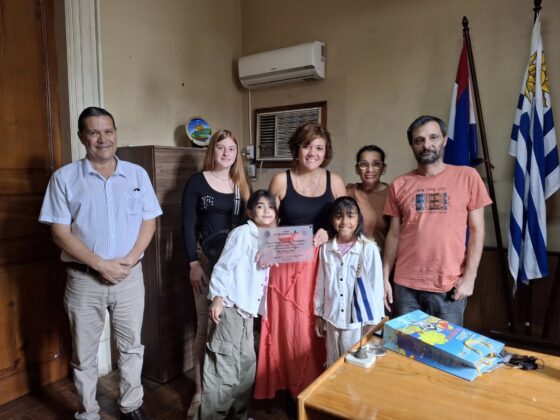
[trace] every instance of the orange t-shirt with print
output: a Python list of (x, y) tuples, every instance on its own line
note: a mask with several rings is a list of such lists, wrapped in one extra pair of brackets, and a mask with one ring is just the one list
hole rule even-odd
[(452, 289), (464, 270), (466, 262), (466, 244), (468, 212), (488, 205), (492, 203), (480, 175), (474, 169), (466, 166), (447, 165), (440, 174), (433, 176), (424, 176), (412, 171), (396, 178), (391, 185), (384, 208), (384, 214), (393, 217), (399, 217), (401, 221), (394, 280), (396, 284), (417, 290), (433, 292), (446, 292)]

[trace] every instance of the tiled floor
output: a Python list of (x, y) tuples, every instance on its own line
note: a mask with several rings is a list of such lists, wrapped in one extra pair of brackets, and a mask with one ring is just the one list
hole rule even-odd
[[(40, 393), (31, 394), (6, 404), (0, 407), (0, 419), (37, 420), (64, 419), (71, 419), (79, 406), (78, 398), (70, 379), (64, 379), (41, 389)], [(186, 418), (186, 412), (190, 402), (193, 385), (188, 374), (175, 379), (164, 386), (148, 380), (143, 380), (145, 393), (143, 409), (155, 419), (173, 420)], [(120, 414), (117, 403), (118, 391), (118, 376), (117, 372), (113, 372), (99, 380), (97, 397), (101, 408), (101, 418), (107, 420), (113, 420), (118, 419)], [(281, 420), (288, 419), (283, 410), (283, 403), (279, 397), (277, 400), (267, 401), (253, 401), (250, 414), (255, 420)]]

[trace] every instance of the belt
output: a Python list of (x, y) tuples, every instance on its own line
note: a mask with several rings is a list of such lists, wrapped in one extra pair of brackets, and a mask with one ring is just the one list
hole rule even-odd
[(99, 272), (89, 266), (88, 265), (75, 262), (70, 262), (66, 264), (68, 265), (67, 266), (81, 272), (94, 275), (99, 275)]
[[(67, 266), (81, 272), (94, 275), (99, 275), (99, 272), (89, 266), (88, 265), (75, 262), (69, 262), (68, 261)], [(132, 267), (130, 268), (133, 268), (142, 260), (138, 260), (136, 264)]]

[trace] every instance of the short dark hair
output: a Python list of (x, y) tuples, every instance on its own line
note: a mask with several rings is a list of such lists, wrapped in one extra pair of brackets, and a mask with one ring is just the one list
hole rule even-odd
[(258, 203), (261, 198), (265, 198), (268, 202), (274, 209), (277, 217), (278, 215), (278, 211), (276, 207), (276, 202), (274, 197), (268, 190), (260, 189), (251, 194), (247, 202), (247, 210), (253, 212), (254, 212), (256, 207)]
[(359, 149), (359, 150), (356, 155), (356, 164), (358, 164), (359, 163), (361, 159), (361, 155), (366, 152), (376, 152), (380, 154), (382, 162), (385, 163), (385, 159), (386, 155), (384, 151), (378, 146), (374, 145), (366, 145)]
[(337, 213), (342, 213), (349, 210), (353, 210), (357, 212), (358, 218), (358, 223), (356, 228), (354, 232), (354, 236), (356, 239), (363, 234), (364, 224), (364, 220), (358, 204), (356, 200), (349, 196), (341, 196), (336, 199), (332, 204), (330, 210), (330, 215), (329, 219), (331, 222), (329, 237), (333, 237), (337, 235), (332, 224), (332, 220)]
[(84, 109), (81, 113), (78, 118), (78, 130), (81, 132), (85, 127), (85, 120), (90, 117), (95, 117), (106, 116), (111, 118), (114, 127), (116, 130), (116, 126), (114, 118), (112, 114), (106, 110), (102, 108), (98, 107), (92, 107), (88, 107)]
[(331, 160), (333, 154), (330, 134), (327, 130), (316, 123), (311, 122), (299, 126), (289, 140), (288, 145), (293, 158), (296, 159), (298, 155), (299, 148), (303, 146), (304, 147), (308, 145), (314, 140), (318, 138), (324, 138), (326, 143), (325, 154), (324, 159), (320, 166), (323, 167), (327, 166)]
[(428, 115), (423, 115), (414, 120), (410, 125), (407, 130), (407, 136), (409, 145), (412, 145), (412, 134), (415, 129), (425, 125), (430, 122), (436, 122), (439, 126), (443, 137), (447, 136), (447, 127), (445, 122), (441, 119), (437, 117)]

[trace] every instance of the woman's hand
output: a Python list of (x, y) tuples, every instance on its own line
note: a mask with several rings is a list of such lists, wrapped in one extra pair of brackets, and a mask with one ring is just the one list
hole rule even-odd
[(316, 317), (315, 324), (315, 332), (316, 336), (321, 338), (324, 336), (324, 332), (326, 328), (326, 325), (324, 320), (320, 317)]
[(220, 317), (223, 311), (224, 307), (223, 302), (223, 298), (219, 296), (218, 296), (213, 299), (211, 304), (209, 308), (209, 317), (211, 321), (218, 325), (220, 321)]
[(207, 282), (206, 275), (199, 261), (192, 261), (190, 264), (190, 269), (189, 276), (192, 288), (195, 294), (202, 294), (204, 286)]
[(313, 238), (313, 245), (314, 247), (318, 247), (327, 242), (329, 238), (327, 233), (326, 230), (321, 228), (315, 234)]

